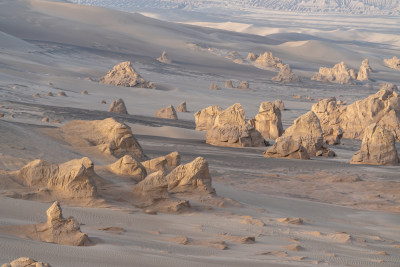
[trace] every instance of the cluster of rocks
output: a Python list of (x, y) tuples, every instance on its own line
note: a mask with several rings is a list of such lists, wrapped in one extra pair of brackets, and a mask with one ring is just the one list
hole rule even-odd
[(227, 80), (225, 83), (225, 87), (228, 88), (245, 89), (243, 90), (250, 89), (249, 82), (247, 81), (242, 81), (236, 86), (234, 85), (232, 80)]
[(108, 72), (105, 76), (100, 79), (101, 83), (113, 85), (117, 86), (130, 87), (135, 87), (155, 89), (157, 87), (151, 82), (149, 82), (142, 78), (135, 70), (130, 61), (125, 61), (127, 62), (122, 62), (114, 66), (112, 70)]
[(272, 81), (280, 82), (284, 84), (285, 83), (292, 83), (299, 82), (300, 80), (292, 71), (289, 65), (287, 64), (286, 64), (281, 67), (279, 72), (278, 75), (272, 78)]
[(40, 262), (30, 258), (26, 257), (21, 257), (19, 258), (14, 260), (9, 263), (5, 263), (0, 266), (2, 267), (51, 267), (51, 265), (46, 263)]
[(233, 61), (235, 63), (239, 64), (243, 64), (244, 62), (244, 61), (241, 55), (236, 51), (231, 51), (224, 57), (226, 58)]
[(253, 62), (256, 67), (264, 69), (281, 69), (283, 66), (282, 60), (280, 58), (276, 57), (271, 53), (273, 52), (266, 51), (264, 54), (258, 55), (251, 53), (248, 54), (247, 59), (251, 62)]
[(400, 59), (398, 57), (394, 56), (393, 58), (389, 59), (384, 59), (384, 64), (390, 68), (400, 70)]
[(370, 80), (369, 74), (373, 71), (372, 70), (369, 64), (368, 59), (363, 60), (360, 68), (358, 74), (352, 69), (348, 68), (348, 66), (343, 62), (338, 63), (332, 68), (320, 67), (319, 72), (312, 77), (311, 80), (322, 81), (320, 82), (347, 84), (354, 84), (356, 80), (362, 81), (366, 81)]

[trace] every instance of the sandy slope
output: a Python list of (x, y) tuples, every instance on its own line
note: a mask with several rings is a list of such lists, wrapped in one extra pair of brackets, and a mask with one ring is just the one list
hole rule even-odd
[[(274, 16), (274, 24), (257, 19), (257, 13), (239, 18), (249, 25), (258, 20), (266, 32), (255, 34), (244, 27), (239, 32), (225, 31), (238, 29), (222, 16), (216, 18), (225, 20), (219, 30), (159, 21), (140, 15), (93, 7), (83, 7), (66, 3), (37, 0), (3, 1), (0, 5), (0, 113), (4, 114), (0, 122), (0, 264), (21, 256), (28, 256), (55, 266), (290, 266), (328, 265), (333, 266), (396, 266), (400, 265), (399, 230), (399, 167), (355, 166), (346, 163), (360, 146), (360, 141), (344, 140), (344, 145), (333, 148), (339, 156), (334, 159), (315, 158), (309, 161), (267, 159), (262, 157), (263, 148), (244, 149), (213, 147), (204, 143), (205, 133), (194, 131), (194, 112), (210, 105), (219, 105), (225, 108), (236, 102), (241, 102), (249, 118), (255, 115), (261, 102), (281, 98), (288, 109), (283, 112), (284, 128), (288, 127), (294, 119), (308, 111), (316, 99), (332, 96), (351, 102), (376, 92), (380, 81), (391, 81), (400, 84), (398, 73), (383, 66), (381, 59), (396, 52), (397, 42), (392, 38), (384, 39), (379, 33), (380, 27), (363, 25), (373, 33), (360, 36), (357, 42), (353, 42), (350, 30), (326, 31), (330, 21), (312, 27), (313, 18), (297, 17), (297, 27), (307, 29), (304, 33), (282, 32), (281, 28), (295, 28), (290, 21)], [(148, 215), (129, 202), (116, 198), (121, 191), (129, 200), (129, 184), (116, 181), (111, 176), (99, 182), (101, 188), (113, 191), (100, 193), (109, 208), (89, 208), (75, 203), (72, 207), (63, 202), (64, 217), (75, 216), (94, 244), (88, 247), (72, 247), (21, 239), (1, 230), (1, 225), (34, 224), (45, 220), (45, 211), (50, 204), (30, 200), (31, 195), (26, 188), (15, 188), (15, 181), (8, 180), (6, 171), (17, 170), (31, 160), (39, 158), (57, 163), (89, 156), (96, 166), (111, 164), (111, 159), (99, 155), (86, 155), (54, 135), (55, 128), (75, 119), (95, 120), (109, 117), (108, 105), (117, 98), (123, 98), (130, 115), (113, 115), (116, 119), (129, 124), (148, 157), (157, 157), (178, 150), (185, 164), (200, 155), (208, 160), (217, 195), (237, 201), (223, 207), (209, 203), (192, 202), (193, 210), (179, 215), (166, 214)], [(235, 64), (223, 56), (228, 52), (235, 49), (245, 56), (247, 52), (264, 52), (267, 48), (292, 65), (304, 82), (284, 87), (271, 81), (276, 72), (263, 70), (244, 64)], [(374, 81), (356, 85), (329, 85), (310, 81), (309, 77), (323, 64), (330, 65), (346, 59), (353, 68), (357, 67), (366, 56), (376, 71), (372, 75)], [(160, 89), (123, 88), (100, 84), (96, 81), (115, 64), (129, 59), (145, 79), (156, 83)], [(188, 113), (178, 113), (179, 121), (173, 121), (154, 118), (155, 110), (172, 104), (176, 107), (182, 100), (188, 103)], [(222, 85), (228, 79), (250, 81), (250, 91), (223, 88), (215, 92), (207, 88), (212, 83)], [(174, 63), (166, 65), (155, 60), (165, 49)], [(287, 224), (281, 218), (303, 218), (303, 225)], [(238, 239), (250, 236), (255, 237), (255, 244), (241, 244)], [(126, 230), (121, 232), (98, 230), (106, 227), (118, 227)], [(187, 44), (197, 44), (200, 49), (189, 49)], [(188, 245), (179, 244), (183, 237), (187, 238)], [(229, 249), (220, 250), (222, 240)], [(358, 23), (356, 18), (347, 18), (348, 22)], [(302, 95), (303, 99), (294, 99), (292, 95)], [(43, 117), (49, 118), (49, 122), (41, 122)], [(22, 195), (11, 193), (19, 189)], [(60, 91), (68, 96), (57, 96)], [(56, 96), (45, 96), (50, 91)], [(41, 198), (46, 203), (54, 200)], [(88, 95), (80, 94), (87, 89)], [(383, 25), (389, 21), (382, 18)]]

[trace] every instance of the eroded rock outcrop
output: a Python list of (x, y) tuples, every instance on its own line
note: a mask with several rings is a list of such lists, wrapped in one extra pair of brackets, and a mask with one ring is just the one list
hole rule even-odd
[(114, 101), (113, 101), (109, 108), (108, 112), (111, 112), (121, 114), (128, 114), (124, 101), (122, 99), (118, 99)]
[(140, 145), (133, 135), (130, 127), (123, 123), (118, 122), (112, 118), (108, 118), (103, 120), (92, 120), (94, 121), (78, 120), (72, 121), (59, 128), (60, 133), (66, 141), (80, 148), (93, 148), (106, 154), (119, 158), (125, 155), (130, 155), (140, 160), (142, 160), (146, 158)]
[(332, 68), (320, 67), (319, 72), (312, 77), (311, 80), (321, 81), (324, 82), (328, 82), (344, 84), (353, 84), (355, 79), (357, 78), (354, 70), (353, 69), (349, 69), (345, 63), (341, 62), (337, 64)]
[(283, 101), (281, 99), (277, 99), (272, 103), (280, 109), (280, 111), (284, 111), (285, 110), (285, 106)]
[[(265, 53), (258, 56), (256, 56), (256, 58), (254, 61), (255, 66), (265, 69), (279, 69), (283, 67), (282, 60), (279, 58), (274, 56), (271, 52), (267, 51)], [(250, 54), (250, 58), (253, 58), (252, 54), (251, 56)]]
[(289, 65), (287, 64), (280, 68), (280, 70), (277, 76), (273, 77), (272, 80), (273, 81), (284, 83), (292, 83), (299, 82), (299, 78), (293, 73)]
[(393, 135), (390, 131), (386, 130), (382, 127), (374, 123), (369, 126), (365, 129), (364, 136), (362, 142), (361, 149), (355, 153), (350, 161), (351, 164), (360, 164), (383, 165), (396, 165), (399, 163), (399, 159), (397, 151), (395, 145), (395, 139)]
[(148, 82), (139, 75), (132, 66), (131, 62), (127, 61), (126, 62), (122, 62), (114, 66), (112, 70), (108, 72), (105, 76), (100, 79), (100, 83), (109, 84), (117, 86), (130, 87), (135, 87), (155, 89), (156, 87), (152, 82)]
[(155, 115), (157, 118), (161, 118), (177, 120), (178, 118), (175, 108), (171, 105), (170, 106), (163, 108), (159, 109), (156, 113)]
[(384, 59), (384, 61), (385, 65), (389, 67), (390, 68), (400, 70), (400, 59), (395, 56), (393, 58), (389, 59)]
[(242, 64), (244, 61), (241, 55), (236, 51), (230, 51), (226, 56), (227, 59), (231, 60), (235, 63), (240, 64)]
[(372, 68), (370, 67), (368, 59), (364, 59), (361, 65), (357, 76), (357, 80), (362, 81), (369, 81), (370, 79), (369, 75), (372, 71)]
[(377, 93), (366, 98), (355, 102), (349, 105), (339, 105), (335, 98), (331, 98), (325, 99), (316, 104), (313, 105), (312, 109), (320, 120), (322, 128), (325, 134), (331, 132), (343, 132), (343, 138), (352, 139), (361, 139), (364, 135), (364, 130), (373, 123), (376, 123), (386, 129), (392, 131), (396, 139), (400, 141), (400, 101), (396, 86), (392, 84), (382, 84), (380, 89)]
[(170, 154), (142, 162), (142, 164), (145, 168), (148, 174), (154, 172), (158, 171), (162, 171), (163, 175), (168, 173), (181, 164), (181, 160), (180, 156), (178, 152), (172, 152)]
[(163, 51), (161, 57), (157, 58), (158, 61), (165, 64), (170, 64), (173, 62), (167, 58), (167, 54), (166, 51)]
[(265, 141), (261, 134), (249, 123), (246, 124), (245, 119), (245, 115), (244, 111), (242, 107), (238, 102), (220, 113), (216, 116), (214, 124), (212, 128), (207, 131), (206, 139), (206, 143), (213, 145), (220, 146), (240, 147), (244, 147), (265, 146)]
[(145, 167), (138, 161), (130, 155), (125, 155), (114, 163), (109, 165), (108, 166), (108, 170), (115, 174), (123, 176), (128, 176), (130, 177), (137, 182), (142, 180), (147, 176), (147, 172)]
[(88, 158), (87, 157), (80, 159), (75, 159), (59, 165), (38, 159), (29, 163), (19, 170), (17, 175), (24, 185), (34, 187), (40, 187), (52, 190), (57, 191), (59, 195), (65, 195), (71, 198), (91, 198), (96, 197), (97, 191), (94, 179), (96, 175), (94, 171), (94, 167), (93, 162)]
[(183, 102), (179, 104), (177, 108), (177, 111), (180, 112), (188, 112), (186, 102)]
[(281, 119), (281, 113), (279, 108), (274, 104), (270, 102), (263, 102), (260, 106), (258, 114), (256, 115), (254, 119), (250, 120), (251, 125), (259, 132), (261, 133), (264, 139), (275, 139), (282, 135), (283, 129)]
[(19, 258), (14, 260), (9, 263), (5, 263), (0, 266), (2, 267), (51, 267), (51, 265), (46, 263), (40, 262), (30, 258), (26, 257), (21, 257)]
[(212, 128), (214, 124), (216, 118), (223, 110), (221, 107), (217, 106), (211, 106), (197, 112), (194, 114), (196, 127), (196, 130), (202, 131), (206, 131)]
[(323, 141), (323, 132), (318, 117), (311, 111), (296, 119), (293, 125), (286, 129), (282, 136), (275, 140), (275, 144), (264, 153), (264, 156), (269, 157), (281, 157), (285, 158), (289, 157), (306, 158), (306, 157), (302, 148), (306, 151), (309, 156), (335, 156), (334, 152), (325, 147)]

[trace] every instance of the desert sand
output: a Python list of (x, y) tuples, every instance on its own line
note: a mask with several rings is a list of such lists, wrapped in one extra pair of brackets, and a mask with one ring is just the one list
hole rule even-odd
[[(23, 266), (153, 266), (400, 266), (400, 165), (395, 163), (400, 147), (398, 142), (399, 116), (398, 90), (391, 86), (393, 97), (380, 97), (380, 83), (400, 84), (399, 71), (388, 67), (384, 61), (399, 55), (399, 17), (371, 12), (367, 15), (296, 13), (244, 6), (238, 11), (234, 5), (221, 9), (205, 8), (204, 5), (170, 8), (174, 1), (136, 1), (130, 9), (116, 1), (0, 0), (0, 266), (11, 266), (15, 260)], [(318, 151), (309, 150), (308, 160), (264, 157), (263, 153), (275, 144), (271, 136), (271, 146), (233, 147), (206, 144), (206, 136), (220, 114), (238, 102), (244, 111), (240, 119), (240, 127), (250, 127), (245, 122), (259, 114), (260, 104), (265, 102), (277, 115), (273, 125), (290, 131), (282, 135), (299, 147), (299, 139), (305, 147), (314, 145), (325, 151), (335, 151), (335, 157), (317, 157)], [(389, 114), (368, 139), (369, 127), (364, 120), (356, 132), (349, 122), (339, 135), (324, 130), (336, 124), (325, 108), (311, 119), (319, 130), (307, 140), (292, 133), (294, 121), (325, 103), (334, 100), (340, 112), (352, 109), (351, 117), (367, 118)], [(362, 79), (352, 79), (351, 84), (327, 83), (310, 80), (320, 67), (331, 68), (340, 61), (356, 71), (367, 57), (371, 72), (364, 63)], [(179, 120), (155, 117), (155, 112), (171, 105), (178, 107)], [(298, 80), (277, 79), (282, 63), (288, 64)], [(356, 103), (375, 95), (381, 100), (362, 107), (365, 114), (357, 114)], [(219, 129), (229, 128), (234, 122), (218, 118)], [(328, 133), (335, 137), (332, 142), (324, 142)], [(243, 90), (236, 89), (241, 81), (246, 81)], [(379, 104), (377, 113), (368, 113)], [(307, 124), (302, 125), (302, 131), (310, 130)], [(123, 68), (112, 68), (125, 61)], [(188, 110), (178, 104), (187, 102)], [(375, 153), (368, 153), (372, 143)], [(349, 164), (353, 157), (359, 164)]]

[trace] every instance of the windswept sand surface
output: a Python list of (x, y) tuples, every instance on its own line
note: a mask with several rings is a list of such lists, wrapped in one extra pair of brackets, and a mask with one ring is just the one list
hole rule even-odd
[[(373, 17), (377, 23), (372, 25), (366, 17), (345, 17), (338, 30), (334, 19), (319, 16), (291, 15), (286, 18), (280, 12), (265, 18), (260, 11), (248, 10), (231, 19), (224, 13), (205, 15), (188, 11), (136, 10), (154, 17), (176, 22), (161, 21), (136, 13), (130, 13), (90, 6), (81, 6), (61, 1), (28, 0), (0, 1), (0, 265), (20, 257), (29, 257), (52, 266), (380, 266), (400, 266), (400, 166), (348, 165), (353, 153), (360, 149), (361, 141), (344, 139), (340, 145), (330, 147), (338, 156), (334, 158), (313, 158), (309, 161), (263, 158), (265, 147), (251, 148), (216, 147), (205, 143), (206, 133), (195, 131), (194, 112), (212, 105), (218, 105), (225, 109), (235, 103), (241, 103), (248, 119), (256, 116), (261, 102), (282, 99), (287, 107), (282, 113), (283, 128), (288, 128), (297, 117), (308, 112), (317, 100), (332, 96), (349, 103), (375, 93), (381, 82), (390, 82), (400, 85), (399, 72), (384, 65), (383, 59), (399, 56), (398, 17)], [(111, 172), (108, 166), (118, 160), (114, 155), (87, 148), (69, 140), (80, 138), (63, 133), (59, 128), (73, 120), (102, 120), (111, 117), (130, 126), (145, 155), (152, 159), (178, 150), (183, 165), (200, 156), (207, 160), (216, 196), (176, 194), (168, 201), (189, 200), (191, 207), (179, 212), (159, 212), (143, 209), (135, 200), (133, 189), (137, 182)], [(40, 159), (60, 165), (71, 160), (89, 157), (94, 166), (90, 182), (98, 189), (94, 198), (71, 198), (65, 195), (24, 185), (17, 171), (33, 160)], [(80, 224), (81, 231), (88, 234), (89, 246), (76, 247), (25, 239), (30, 234), (16, 233), (9, 229), (22, 229), (46, 221), (46, 211), (55, 200), (61, 201), (64, 217), (73, 216)], [(292, 69), (301, 79), (299, 83), (283, 85), (270, 81), (279, 71), (260, 69), (251, 64), (238, 64), (225, 57), (234, 49), (245, 59), (248, 52), (262, 53), (269, 51), (291, 65)], [(342, 60), (356, 70), (364, 58), (368, 58), (372, 68), (371, 81), (350, 85), (328, 84), (309, 80), (321, 66), (331, 67)], [(130, 60), (136, 71), (145, 79), (154, 83), (158, 89), (120, 87), (99, 83), (100, 79), (115, 65)], [(185, 100), (189, 112), (178, 112), (178, 120), (155, 118), (156, 111), (170, 105), (176, 107)], [(111, 103), (119, 97), (124, 100), (128, 114), (107, 113)], [(249, 81), (250, 91), (224, 87), (226, 80)], [(156, 60), (164, 50), (168, 53), (169, 65)], [(222, 90), (209, 90), (210, 84), (217, 84)]]

